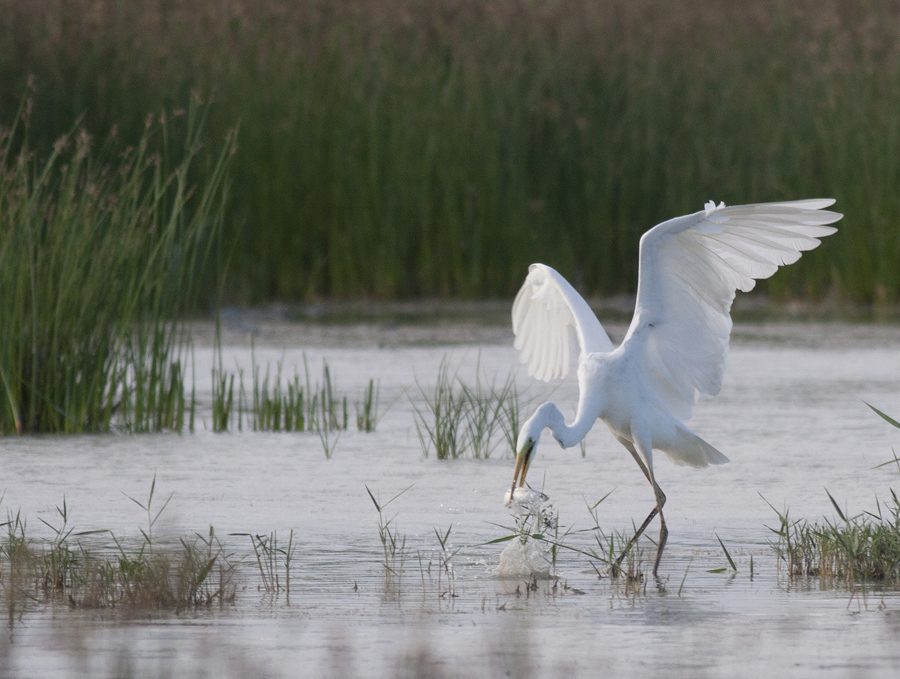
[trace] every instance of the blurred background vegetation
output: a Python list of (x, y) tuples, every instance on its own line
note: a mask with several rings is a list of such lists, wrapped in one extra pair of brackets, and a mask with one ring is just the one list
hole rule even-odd
[[(325, 298), (510, 297), (534, 260), (554, 265), (587, 295), (634, 291), (639, 234), (662, 219), (698, 210), (709, 198), (729, 204), (833, 195), (845, 217), (838, 235), (763, 286), (778, 299), (827, 297), (863, 303), (898, 302), (900, 285), (900, 5), (884, 0), (762, 0), (742, 4), (723, 0), (334, 0), (0, 0), (0, 125), (12, 129), (24, 96), (28, 98), (27, 147), (47, 156), (76, 121), (97, 147), (137, 145), (152, 122), (187, 108), (193, 96), (210, 102), (204, 132), (209, 159), (193, 161), (190, 172), (201, 185), (205, 166), (213, 173), (229, 129), (240, 126), (221, 231), (222, 257), (231, 257), (224, 300), (238, 304)], [(188, 148), (167, 139), (167, 149)]]

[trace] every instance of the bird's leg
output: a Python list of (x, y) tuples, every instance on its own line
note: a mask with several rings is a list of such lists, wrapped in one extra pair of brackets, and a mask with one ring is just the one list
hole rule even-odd
[[(658, 569), (667, 540), (668, 536), (668, 531), (662, 510), (666, 500), (666, 497), (656, 482), (652, 464), (652, 446), (647, 440), (636, 439), (632, 446), (634, 448), (638, 448), (644, 453), (642, 457), (646, 460), (646, 466), (642, 464), (641, 467), (650, 482), (655, 494), (656, 502), (655, 510), (658, 512), (660, 520), (660, 527), (659, 540), (657, 546), (657, 554), (652, 572), (654, 577), (657, 577)], [(636, 451), (633, 455), (637, 461), (641, 462), (640, 457)]]
[(615, 573), (619, 570), (622, 562), (639, 537), (644, 531), (653, 519), (659, 512), (659, 507), (655, 506), (651, 512), (626, 545), (617, 559), (615, 563)]
[(650, 472), (651, 480), (657, 500), (657, 505), (660, 521), (660, 529), (657, 554), (652, 573), (654, 577), (657, 577), (657, 572), (668, 537), (668, 531), (662, 510), (665, 503), (666, 498), (656, 482), (652, 470)]
[[(666, 500), (666, 496), (655, 483), (651, 472), (636, 450), (633, 443), (627, 439), (616, 437), (630, 453), (647, 479), (654, 488), (656, 495), (656, 505), (629, 541), (616, 561), (614, 569), (618, 570), (622, 562), (629, 551), (650, 523), (660, 511)], [(662, 530), (665, 530), (666, 539), (668, 533), (663, 520), (662, 524), (661, 537), (664, 541)], [(658, 553), (656, 567), (661, 556), (661, 549)], [(656, 573), (656, 568), (654, 568), (654, 576)]]

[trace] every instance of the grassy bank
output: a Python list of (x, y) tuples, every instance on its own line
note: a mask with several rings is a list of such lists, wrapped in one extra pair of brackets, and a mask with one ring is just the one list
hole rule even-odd
[(228, 295), (235, 301), (329, 297), (511, 296), (533, 260), (552, 263), (589, 294), (612, 294), (635, 288), (637, 237), (662, 218), (699, 209), (707, 198), (733, 203), (828, 195), (846, 215), (840, 234), (765, 285), (778, 297), (821, 296), (833, 291), (856, 301), (896, 301), (900, 295), (900, 153), (900, 42), (900, 9), (885, 0), (857, 4), (771, 0), (748, 4), (691, 0), (675, 7), (660, 0), (546, 0), (425, 0), (276, 0), (193, 3), (186, 0), (0, 0), (0, 119), (8, 121), (30, 73), (38, 87), (31, 134), (47, 148), (80, 114), (93, 133), (117, 126), (124, 139), (139, 139), (146, 113), (182, 103), (193, 89), (216, 98), (209, 129), (218, 137), (239, 120), (242, 131), (226, 228), (236, 251)]

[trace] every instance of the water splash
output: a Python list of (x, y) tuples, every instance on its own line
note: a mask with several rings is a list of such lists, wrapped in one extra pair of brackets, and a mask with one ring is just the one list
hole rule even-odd
[(493, 573), (496, 577), (507, 578), (531, 578), (546, 579), (552, 576), (553, 560), (551, 556), (552, 545), (549, 539), (555, 532), (558, 524), (557, 515), (546, 494), (527, 488), (516, 488), (512, 496), (508, 490), (503, 501), (516, 520), (517, 533), (500, 555), (499, 564)]

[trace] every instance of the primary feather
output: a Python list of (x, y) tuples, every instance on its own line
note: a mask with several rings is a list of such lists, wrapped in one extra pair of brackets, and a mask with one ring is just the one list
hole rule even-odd
[(732, 325), (730, 311), (736, 290), (749, 291), (755, 286), (755, 280), (769, 277), (782, 265), (795, 262), (803, 251), (819, 246), (819, 239), (837, 231), (828, 225), (840, 219), (842, 215), (822, 209), (834, 203), (830, 198), (779, 203), (756, 204), (730, 207), (708, 203), (704, 211), (664, 222), (645, 233), (640, 242), (640, 272), (635, 314), (624, 342), (628, 342), (634, 335), (645, 333), (641, 364), (646, 378), (656, 390), (673, 415), (684, 421), (690, 418), (698, 393), (714, 395), (721, 389)]

